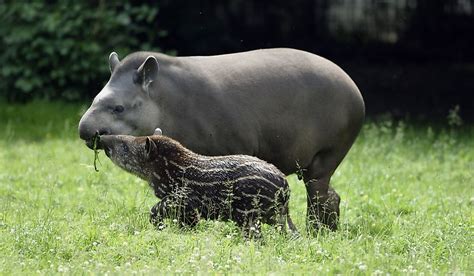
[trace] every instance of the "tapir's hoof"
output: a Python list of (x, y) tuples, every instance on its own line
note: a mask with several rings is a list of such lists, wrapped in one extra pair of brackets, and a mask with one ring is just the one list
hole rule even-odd
[(340, 205), (340, 198), (338, 194), (332, 189), (329, 189), (328, 194), (329, 196), (325, 206), (324, 211), (323, 224), (327, 225), (328, 226), (330, 230), (335, 231), (337, 230), (340, 211), (339, 207)]
[(307, 231), (312, 234), (318, 234), (319, 229), (326, 228), (332, 231), (336, 231), (338, 226), (338, 222), (340, 213), (339, 207), (340, 203), (340, 198), (338, 194), (331, 188), (328, 190), (328, 194), (326, 198), (326, 201), (318, 203), (312, 206), (311, 210), (308, 210), (307, 225)]

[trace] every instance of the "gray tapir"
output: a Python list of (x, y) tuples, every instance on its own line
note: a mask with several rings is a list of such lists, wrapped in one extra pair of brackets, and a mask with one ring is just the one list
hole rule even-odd
[(357, 87), (348, 75), (334, 63), (311, 53), (293, 49), (266, 49), (240, 53), (212, 56), (174, 57), (152, 52), (139, 52), (131, 54), (121, 62), (113, 51), (108, 58), (112, 76), (79, 122), (79, 135), (92, 148), (92, 139), (96, 133), (108, 134), (151, 135), (158, 126), (166, 135), (180, 142), (186, 147), (200, 154), (211, 155), (247, 154), (255, 156), (274, 164), (286, 174), (300, 172), (305, 181), (308, 198), (307, 224), (317, 229), (322, 223), (333, 229), (337, 228), (340, 198), (334, 190), (329, 187), (330, 178), (350, 148), (359, 132), (364, 120), (365, 110), (363, 99)]

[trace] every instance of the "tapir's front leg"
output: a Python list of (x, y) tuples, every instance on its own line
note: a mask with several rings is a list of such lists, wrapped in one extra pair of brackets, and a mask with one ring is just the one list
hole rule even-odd
[(159, 202), (154, 206), (151, 208), (150, 213), (150, 223), (152, 223), (158, 230), (162, 230), (165, 226), (163, 220), (170, 217), (169, 207), (169, 203), (167, 198), (165, 197)]
[(150, 222), (154, 225), (160, 230), (165, 228), (164, 219), (173, 219), (174, 222), (178, 222), (179, 227), (194, 227), (199, 220), (199, 214), (197, 206), (198, 200), (192, 197), (188, 198), (179, 202), (173, 197), (165, 197), (153, 207), (151, 208), (150, 213)]

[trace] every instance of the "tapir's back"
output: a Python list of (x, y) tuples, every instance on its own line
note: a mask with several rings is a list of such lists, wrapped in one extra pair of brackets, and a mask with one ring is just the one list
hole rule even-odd
[(344, 72), (338, 66), (326, 59), (308, 52), (293, 49), (281, 48), (275, 49), (265, 49), (239, 53), (211, 56), (179, 57), (177, 59), (183, 67), (187, 67), (200, 79), (205, 79), (209, 80), (209, 84), (215, 84), (216, 88), (220, 88), (217, 92), (226, 94), (233, 93), (235, 89), (244, 93), (259, 89), (261, 93), (278, 93), (267, 91), (267, 88), (276, 88), (280, 87), (282, 90), (289, 87), (296, 88), (293, 92), (298, 93), (301, 88), (314, 89), (316, 85), (324, 88), (326, 79), (331, 79)]

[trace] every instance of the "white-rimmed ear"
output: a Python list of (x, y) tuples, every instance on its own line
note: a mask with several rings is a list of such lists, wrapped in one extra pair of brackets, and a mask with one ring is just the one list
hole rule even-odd
[(120, 62), (118, 56), (116, 52), (112, 52), (109, 56), (109, 68), (111, 72), (112, 73)]
[(154, 135), (162, 135), (162, 130), (160, 128), (156, 128), (154, 132)]
[(150, 137), (146, 137), (145, 145), (145, 149), (146, 155), (147, 156), (149, 157), (151, 153), (155, 151), (157, 149), (157, 145), (156, 144)]
[(146, 59), (139, 68), (138, 68), (134, 77), (134, 82), (141, 85), (144, 90), (149, 94), (149, 87), (157, 78), (159, 67), (159, 65), (157, 59), (153, 56), (148, 56)]

